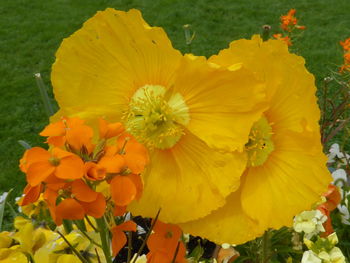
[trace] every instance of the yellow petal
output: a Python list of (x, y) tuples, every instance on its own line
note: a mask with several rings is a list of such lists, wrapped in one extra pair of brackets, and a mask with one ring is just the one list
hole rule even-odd
[(320, 147), (315, 150), (310, 142), (314, 136), (311, 134), (309, 140), (298, 133), (290, 133), (289, 137), (285, 134), (281, 136), (274, 135), (275, 149), (263, 166), (248, 169), (244, 183), (242, 183), (242, 202), (243, 210), (251, 217), (259, 221), (259, 224), (264, 228), (278, 228), (282, 226), (291, 226), (293, 217), (302, 211), (311, 209), (312, 205), (319, 201), (321, 194), (327, 190), (327, 186), (331, 181), (331, 176), (326, 166), (327, 159), (323, 153)]
[(266, 109), (264, 85), (255, 79), (253, 73), (242, 67), (237, 67), (231, 70), (214, 66), (210, 66), (206, 61), (204, 57), (191, 57), (186, 56), (183, 60), (176, 80), (174, 90), (182, 95), (189, 110), (190, 118), (190, 122), (187, 128), (194, 134), (203, 140), (211, 147), (230, 151), (237, 150), (242, 151), (247, 140), (252, 124), (260, 118), (262, 112)]
[(182, 136), (181, 140), (170, 150), (155, 150), (150, 154), (151, 158), (150, 164), (143, 176), (144, 182), (144, 191), (140, 200), (130, 204), (129, 210), (135, 214), (140, 214), (147, 217), (154, 217), (157, 213), (159, 208), (161, 208), (159, 219), (165, 222), (180, 223), (202, 217), (208, 214), (213, 210), (223, 206), (225, 202), (225, 197), (238, 188), (239, 184), (239, 179), (245, 167), (246, 161), (246, 156), (242, 154), (221, 153), (210, 148), (202, 141), (186, 130), (186, 135)]
[(209, 215), (201, 219), (185, 223), (179, 225), (182, 229), (184, 233), (188, 233), (195, 236), (200, 236), (218, 244), (228, 243), (231, 244), (241, 244), (260, 236), (264, 233), (264, 229), (259, 228), (257, 222), (248, 217), (242, 209), (240, 201), (240, 191), (236, 191), (229, 196), (225, 205), (221, 208), (213, 212)]
[(70, 116), (78, 116), (86, 120), (98, 117), (107, 117), (109, 121), (120, 121), (121, 114), (126, 108), (128, 100), (137, 89), (145, 85), (154, 83), (165, 86), (169, 86), (171, 82), (181, 54), (173, 48), (165, 33), (162, 29), (149, 26), (143, 19), (139, 11), (133, 10), (126, 12), (108, 9), (98, 13), (84, 24), (82, 28), (63, 41), (56, 55), (56, 61), (53, 66), (51, 78), (56, 99), (61, 109), (53, 119), (63, 115)]

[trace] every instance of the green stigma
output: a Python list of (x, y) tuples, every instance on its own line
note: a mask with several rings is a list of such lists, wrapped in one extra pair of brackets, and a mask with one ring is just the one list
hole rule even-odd
[(274, 149), (274, 145), (272, 139), (272, 134), (273, 134), (271, 126), (268, 121), (265, 117), (261, 117), (258, 121), (254, 123), (251, 129), (249, 136), (249, 140), (245, 147), (246, 151), (248, 155), (248, 167), (253, 167), (262, 165), (267, 160), (269, 155)]
[(137, 90), (132, 97), (129, 106), (129, 108), (125, 117), (125, 124), (127, 131), (137, 138), (140, 142), (145, 144), (146, 146), (161, 149), (167, 149), (173, 147), (179, 140), (184, 133), (184, 127), (188, 125), (190, 119), (189, 114), (189, 110), (182, 96), (178, 93), (170, 94), (165, 87), (158, 85), (145, 85)]

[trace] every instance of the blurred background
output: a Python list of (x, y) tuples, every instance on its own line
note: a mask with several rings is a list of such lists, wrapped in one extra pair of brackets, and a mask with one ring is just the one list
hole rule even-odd
[(261, 33), (261, 26), (267, 24), (272, 26), (272, 33), (279, 33), (279, 17), (293, 7), (297, 10), (296, 16), (300, 25), (305, 25), (307, 29), (294, 45), (293, 50), (305, 58), (307, 67), (316, 77), (317, 84), (321, 85), (323, 78), (329, 75), (331, 71), (336, 71), (342, 62), (342, 49), (338, 42), (350, 36), (350, 0), (317, 0), (312, 1), (300, 0), (195, 0), (47, 0), (0, 0), (0, 131), (0, 193), (14, 187), (15, 193), (19, 196), (24, 184), (24, 175), (18, 170), (18, 162), (25, 149), (16, 141), (24, 140), (33, 146), (43, 146), (44, 139), (37, 134), (49, 123), (33, 74), (40, 71), (53, 102), (50, 80), (51, 66), (55, 59), (55, 53), (62, 40), (81, 27), (84, 22), (98, 11), (110, 7), (122, 10), (136, 8), (141, 10), (145, 19), (150, 25), (163, 27), (176, 48), (185, 53), (190, 51), (185, 39), (183, 25), (190, 24), (196, 36), (191, 45), (191, 51), (196, 55), (209, 56), (228, 46), (230, 41), (242, 38), (249, 38), (256, 33)]

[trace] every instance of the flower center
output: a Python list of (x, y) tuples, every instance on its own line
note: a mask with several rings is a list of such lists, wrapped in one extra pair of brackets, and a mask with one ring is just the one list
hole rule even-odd
[(190, 119), (189, 114), (189, 110), (183, 98), (179, 93), (171, 94), (165, 87), (158, 85), (145, 85), (137, 90), (132, 97), (129, 106), (129, 108), (125, 117), (127, 131), (137, 138), (140, 142), (145, 144), (149, 147), (153, 147), (161, 149), (166, 149), (170, 148), (176, 144), (184, 133), (184, 127), (188, 124)]
[(251, 129), (248, 142), (245, 146), (246, 151), (248, 155), (248, 166), (253, 167), (262, 165), (267, 159), (270, 154), (274, 149), (274, 145), (271, 137), (273, 133), (272, 130), (271, 125), (263, 115), (258, 121), (254, 123)]
[(60, 162), (60, 159), (56, 157), (53, 156), (49, 158), (49, 163), (50, 161), (51, 165), (55, 166), (59, 166)]

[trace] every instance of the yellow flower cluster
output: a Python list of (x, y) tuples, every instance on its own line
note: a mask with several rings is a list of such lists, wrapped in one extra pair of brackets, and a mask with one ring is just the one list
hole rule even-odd
[(150, 153), (150, 164), (142, 174), (144, 189), (140, 200), (131, 204), (129, 208), (133, 214), (154, 217), (160, 208), (159, 220), (179, 224), (185, 232), (201, 236), (220, 243), (236, 244), (245, 242), (262, 234), (266, 229), (292, 225), (294, 215), (310, 208), (326, 190), (331, 178), (326, 166), (326, 157), (322, 152), (318, 122), (320, 115), (315, 95), (314, 77), (306, 70), (303, 58), (289, 53), (286, 44), (277, 40), (263, 41), (258, 35), (249, 40), (232, 41), (229, 48), (209, 58), (189, 54), (183, 55), (174, 48), (163, 29), (149, 26), (143, 19), (139, 11), (133, 9), (127, 12), (108, 9), (98, 13), (84, 24), (82, 28), (64, 40), (56, 54), (56, 60), (52, 69), (52, 81), (55, 97), (61, 109), (51, 118), (53, 122), (64, 116), (81, 118), (95, 126), (94, 121), (101, 116), (111, 122), (122, 121), (127, 131), (147, 147)]
[[(52, 262), (53, 263), (78, 263), (82, 261), (71, 251), (72, 247), (79, 251), (83, 252), (85, 257), (88, 258), (91, 263), (99, 262), (96, 256), (95, 257), (96, 249), (99, 253), (100, 259), (104, 261), (103, 252), (98, 246), (91, 245), (91, 239), (100, 242), (98, 234), (94, 232), (86, 232), (89, 238), (85, 237), (82, 233), (76, 230), (62, 237), (57, 233), (48, 229), (43, 226), (36, 226), (29, 220), (22, 217), (16, 217), (14, 221), (16, 232), (0, 232), (0, 262), (10, 262), (25, 263), (29, 262), (44, 263)], [(72, 246), (71, 248), (68, 243)]]

